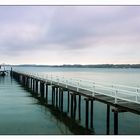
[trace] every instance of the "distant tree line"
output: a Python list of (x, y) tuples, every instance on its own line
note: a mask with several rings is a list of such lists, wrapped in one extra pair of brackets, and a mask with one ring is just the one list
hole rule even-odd
[(140, 64), (115, 64), (117, 65), (113, 64), (104, 64), (90, 65), (82, 65), (78, 64), (80, 65), (62, 65), (58, 67), (73, 67), (86, 68), (140, 68)]
[(65, 67), (72, 68), (70, 67), (79, 68), (140, 68), (140, 64), (101, 64), (91, 65), (93, 64), (87, 65), (76, 64), (72, 65), (67, 64), (61, 65), (43, 65), (29, 64), (24, 64), (20, 65), (12, 65), (12, 66), (27, 67)]

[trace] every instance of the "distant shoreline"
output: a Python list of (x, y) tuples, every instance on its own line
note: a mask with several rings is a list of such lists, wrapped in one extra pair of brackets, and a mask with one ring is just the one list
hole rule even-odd
[(4, 65), (7, 66), (16, 67), (14, 66), (19, 67), (55, 67), (70, 68), (140, 68), (140, 64), (104, 64), (90, 65), (82, 65), (78, 64), (70, 65), (43, 65), (29, 64), (23, 64), (19, 65)]

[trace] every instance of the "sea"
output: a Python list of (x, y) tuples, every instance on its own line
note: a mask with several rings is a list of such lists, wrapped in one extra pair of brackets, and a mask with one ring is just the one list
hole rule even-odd
[[(73, 124), (69, 120), (69, 113), (67, 117), (62, 117), (58, 114), (52, 108), (45, 106), (38, 101), (38, 99), (34, 98), (31, 93), (18, 83), (9, 75), (4, 77), (0, 77), (0, 135), (76, 135), (74, 134), (84, 135), (83, 130), (85, 127), (85, 103), (82, 97), (81, 114), (81, 121), (76, 120)], [(88, 80), (95, 82), (110, 84), (114, 84), (123, 85), (129, 86), (140, 87), (140, 69), (132, 68), (83, 68), (51, 67), (34, 67), (29, 66), (25, 67), (13, 67), (13, 70), (16, 70), (26, 72), (30, 72), (42, 74), (46, 75), (47, 74), (55, 75), (70, 78), (75, 78), (79, 79)], [(118, 120), (118, 135), (140, 135), (140, 116), (136, 114), (129, 112), (123, 112), (119, 113)], [(86, 135), (106, 135), (106, 104), (102, 103), (98, 101), (94, 101), (93, 129), (92, 127), (91, 132)], [(110, 111), (110, 130), (109, 134), (112, 135), (114, 134), (114, 122), (113, 113), (114, 112)], [(67, 96), (68, 95), (64, 94), (64, 112), (67, 112)], [(48, 98), (50, 105), (51, 103), (51, 91), (49, 89)], [(76, 118), (78, 118), (78, 114), (76, 114)], [(8, 66), (7, 69), (11, 69)]]

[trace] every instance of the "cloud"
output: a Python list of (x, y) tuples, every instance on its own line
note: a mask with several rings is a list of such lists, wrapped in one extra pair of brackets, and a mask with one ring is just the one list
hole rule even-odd
[[(135, 62), (140, 60), (138, 53), (134, 58), (134, 54), (129, 55), (132, 51), (134, 53), (140, 51), (140, 27), (139, 29), (140, 22), (140, 18), (139, 14), (140, 10), (140, 6), (1, 6), (0, 9), (0, 56), (6, 59), (13, 58), (13, 62), (19, 63), (23, 60), (25, 55), (30, 58), (30, 62), (36, 62), (37, 57), (38, 53), (41, 58), (43, 57), (51, 60), (52, 54), (56, 55), (55, 56), (53, 62), (60, 63), (67, 63), (66, 59), (70, 63), (74, 63), (74, 61), (77, 63), (96, 63), (95, 59), (100, 57), (100, 61), (97, 61), (97, 63), (112, 60), (115, 64), (115, 61), (120, 62), (130, 60), (132, 59), (131, 63), (135, 61)], [(85, 60), (81, 61), (83, 55)], [(20, 59), (15, 61), (18, 56)], [(121, 59), (123, 55), (123, 60)]]

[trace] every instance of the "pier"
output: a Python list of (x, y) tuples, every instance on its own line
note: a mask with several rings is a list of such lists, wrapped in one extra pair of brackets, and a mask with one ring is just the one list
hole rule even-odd
[[(45, 105), (48, 105), (48, 93), (49, 95), (48, 89), (51, 89), (51, 105), (57, 109), (60, 113), (65, 114), (69, 113), (71, 118), (74, 121), (78, 121), (75, 119), (81, 120), (81, 113), (83, 113), (81, 107), (81, 98), (84, 98), (85, 106), (85, 128), (88, 130), (92, 130), (94, 126), (94, 120), (93, 122), (94, 114), (94, 102), (97, 101), (106, 104), (106, 114), (104, 114), (106, 117), (106, 134), (110, 134), (110, 112), (112, 111), (114, 115), (114, 134), (117, 135), (118, 133), (119, 128), (118, 124), (119, 118), (119, 113), (126, 112), (130, 112), (138, 114), (140, 114), (140, 88), (126, 86), (118, 85), (111, 85), (99, 83), (97, 83), (80, 79), (73, 79), (49, 75), (45, 76), (37, 73), (22, 72), (16, 71), (11, 71), (11, 76), (22, 85), (33, 93), (35, 97), (39, 98)], [(67, 112), (64, 112), (64, 93), (67, 97)]]

